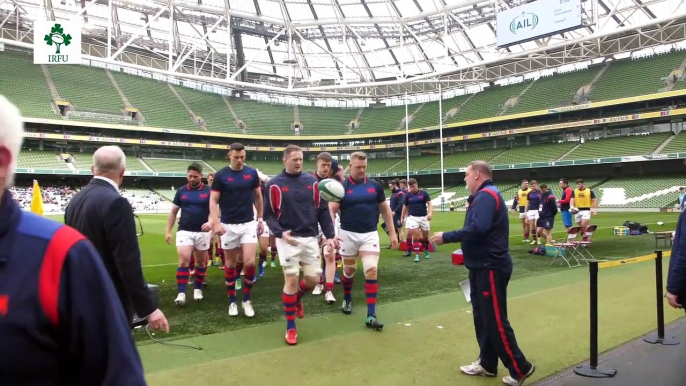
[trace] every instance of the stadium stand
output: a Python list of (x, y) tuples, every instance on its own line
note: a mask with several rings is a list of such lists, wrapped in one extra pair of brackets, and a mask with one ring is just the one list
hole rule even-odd
[[(208, 165), (201, 160), (172, 159), (162, 158), (144, 158), (143, 161), (152, 169), (156, 172), (176, 173), (180, 173), (185, 174), (189, 165), (192, 163), (198, 163), (202, 165), (206, 169)], [(203, 170), (204, 174), (215, 171), (213, 170)]]
[(160, 82), (118, 72), (111, 72), (117, 83), (132, 105), (140, 111), (145, 120), (145, 125), (166, 128), (172, 128), (186, 130), (194, 130), (198, 131), (202, 128), (194, 122), (192, 117), (187, 112), (184, 106), (172, 93), (167, 83)]
[(575, 159), (589, 159), (601, 156), (615, 156), (644, 155), (653, 153), (661, 143), (662, 143), (668, 138), (669, 134), (652, 134), (645, 136), (627, 136), (587, 141), (562, 158), (566, 160)]
[(681, 133), (674, 136), (668, 144), (662, 149), (661, 153), (669, 153), (680, 152), (686, 150), (686, 133)]
[[(377, 107), (369, 107), (364, 109), (359, 121), (359, 127), (355, 129), (354, 133), (359, 133), (390, 132), (395, 130), (399, 127), (402, 120), (405, 116), (405, 105), (401, 106)], [(408, 108), (408, 114), (411, 114), (409, 106)]]
[(33, 169), (38, 169), (71, 170), (66, 162), (61, 159), (59, 155), (49, 151), (31, 150), (26, 149), (20, 152), (17, 162), (18, 167)]
[(599, 206), (613, 208), (663, 208), (671, 206), (677, 198), (679, 186), (684, 186), (684, 179), (680, 177), (649, 177), (639, 178), (614, 178), (603, 184), (594, 190), (599, 197)]
[(294, 131), (292, 127), (294, 120), (294, 107), (276, 104), (271, 104), (240, 99), (234, 98), (230, 98), (229, 102), (239, 118), (245, 122), (249, 134), (280, 135), (294, 135)]
[(79, 67), (78, 76), (74, 76), (73, 66), (46, 66), (49, 70), (50, 75), (57, 90), (62, 98), (70, 103), (79, 111), (84, 111), (101, 112), (121, 115), (124, 105), (122, 100), (103, 69), (87, 67), (83, 66)]
[(198, 117), (202, 118), (206, 126), (209, 131), (231, 133), (243, 133), (236, 125), (234, 119), (223, 98), (218, 94), (200, 91), (181, 86), (173, 86), (176, 91), (183, 100)]
[(38, 118), (47, 118), (58, 119), (59, 117), (53, 110), (53, 100), (41, 67), (33, 64), (33, 60), (31, 56), (24, 54), (5, 52), (1, 52), (0, 58), (0, 93), (17, 105), (23, 116)]
[(317, 107), (299, 106), (299, 120), (303, 127), (304, 135), (341, 135), (347, 133), (350, 122), (354, 120), (359, 109), (345, 109)]
[(509, 98), (518, 96), (532, 82), (528, 81), (507, 86), (502, 86), (496, 85), (486, 88), (482, 91), (476, 94), (471, 98), (461, 107), (456, 115), (446, 121), (445, 123), (461, 122), (478, 119), (489, 118), (498, 116), (503, 108), (505, 103)]
[[(608, 66), (604, 74), (600, 77), (590, 93), (589, 100), (594, 101), (600, 101), (656, 93), (665, 86), (664, 78), (668, 76), (672, 70), (678, 68), (686, 57), (686, 51), (677, 52), (652, 56), (646, 59), (632, 59), (612, 61), (607, 64)], [(632, 87), (625, 87), (629, 81)]]

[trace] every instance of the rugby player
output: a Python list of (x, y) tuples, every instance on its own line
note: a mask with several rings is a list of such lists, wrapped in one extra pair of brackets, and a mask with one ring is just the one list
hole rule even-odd
[[(335, 249), (323, 246), (323, 271), (319, 282), (314, 288), (312, 294), (316, 296), (321, 294), (325, 289), (324, 296), (324, 301), (330, 304), (335, 304), (336, 300), (333, 294), (334, 280), (336, 272)], [(333, 165), (334, 160), (331, 154), (327, 152), (321, 152), (317, 158), (317, 169), (314, 175), (319, 182), (327, 178), (332, 178), (338, 180), (339, 164)], [(322, 204), (328, 207), (328, 202), (321, 197)], [(338, 226), (334, 226), (334, 230), (336, 235), (338, 234)]]
[[(402, 213), (404, 205), (405, 197), (405, 192), (400, 188), (398, 179), (394, 179), (389, 182), (389, 188), (391, 189), (390, 206), (392, 213), (396, 232), (399, 241), (404, 239), (404, 233), (402, 230)], [(385, 223), (381, 226), (388, 235), (388, 229), (386, 228)], [(411, 244), (407, 243), (406, 239), (407, 248), (409, 249)]]
[(529, 229), (531, 229), (531, 234), (532, 238), (531, 245), (540, 244), (537, 236), (536, 225), (537, 221), (539, 218), (539, 214), (541, 199), (541, 192), (538, 186), (537, 181), (533, 180), (530, 183), (530, 190), (527, 196), (527, 206), (526, 217), (529, 224)]
[(179, 262), (176, 275), (178, 294), (174, 302), (178, 305), (184, 305), (186, 301), (186, 287), (189, 281), (190, 271), (189, 265), (191, 256), (194, 252), (196, 262), (194, 277), (194, 300), (199, 301), (203, 299), (203, 294), (202, 290), (207, 268), (208, 256), (208, 250), (212, 241), (212, 229), (209, 217), (210, 188), (202, 183), (202, 166), (194, 162), (187, 169), (187, 178), (188, 184), (178, 189), (175, 195), (172, 207), (167, 220), (165, 240), (169, 244), (172, 238), (171, 232), (174, 226), (179, 210), (181, 210), (181, 215), (176, 236), (176, 244)]
[(573, 191), (569, 184), (568, 180), (565, 178), (560, 178), (559, 185), (562, 189), (562, 193), (561, 197), (559, 201), (559, 207), (562, 214), (562, 218), (564, 226), (569, 230), (573, 224), (572, 219), (572, 215), (570, 211), (570, 205), (571, 199), (573, 195)]
[[(295, 316), (302, 318), (304, 314), (301, 298), (317, 283), (321, 274), (321, 257), (319, 252), (318, 227), (320, 225), (326, 239), (325, 243), (330, 249), (334, 249), (334, 229), (327, 205), (320, 198), (317, 179), (312, 174), (302, 173), (303, 154), (299, 146), (289, 145), (284, 151), (285, 170), (266, 184), (264, 199), (265, 203), (265, 220), (275, 236), (280, 263), (283, 270), (285, 282), (282, 296), (287, 325), (285, 340), (288, 345), (297, 345), (297, 332), (295, 322)], [(300, 268), (303, 272), (303, 279), (298, 283)]]
[(590, 221), (591, 215), (596, 216), (597, 214), (598, 201), (593, 191), (585, 186), (583, 179), (577, 179), (577, 188), (574, 192), (570, 202), (570, 211), (575, 214), (575, 222), (580, 225), (583, 237), (583, 241), (587, 241), (587, 237), (584, 235), (588, 226), (590, 225)]
[(354, 275), (357, 267), (357, 256), (362, 262), (365, 278), (365, 289), (367, 308), (366, 326), (380, 332), (384, 325), (377, 320), (375, 307), (377, 299), (378, 286), (377, 279), (377, 270), (380, 252), (378, 226), (379, 215), (382, 215), (391, 239), (392, 248), (397, 248), (398, 242), (394, 227), (391, 209), (385, 199), (383, 187), (376, 181), (366, 176), (367, 162), (367, 155), (363, 152), (353, 152), (350, 158), (350, 175), (343, 183), (345, 194), (341, 202), (329, 202), (329, 208), (332, 214), (340, 213), (341, 227), (339, 234), (336, 238), (336, 242), (339, 246), (344, 268), (342, 281), (344, 289), (344, 297), (342, 312), (349, 315), (352, 311), (352, 291)]
[[(263, 204), (258, 175), (256, 170), (244, 165), (246, 154), (244, 146), (239, 143), (235, 143), (230, 146), (229, 155), (230, 165), (216, 172), (212, 188), (210, 206), (210, 213), (215, 234), (221, 235), (221, 242), (225, 257), (225, 278), (229, 300), (229, 316), (238, 316), (238, 306), (236, 302), (236, 282), (245, 263), (245, 277), (243, 285), (243, 295), (242, 308), (246, 317), (253, 317), (255, 313), (250, 299), (255, 273), (255, 257), (257, 249), (257, 235), (262, 233), (264, 225), (262, 220)], [(258, 220), (254, 221), (253, 212), (253, 204), (256, 208)], [(219, 216), (221, 212), (221, 222)]]
[(541, 198), (539, 218), (537, 221), (537, 234), (541, 237), (545, 237), (546, 241), (546, 245), (552, 244), (552, 229), (554, 225), (555, 217), (558, 211), (557, 207), (556, 198), (548, 188), (547, 184), (544, 183), (540, 185), (541, 193)]
[[(272, 262), (274, 262), (276, 249), (274, 241), (272, 243), (273, 237), (266, 223), (265, 222), (262, 233), (259, 236), (259, 252), (258, 275), (263, 278), (265, 270), (264, 269), (267, 264), (267, 252), (271, 245), (272, 251)], [(260, 189), (263, 195), (264, 194), (266, 182), (269, 182), (269, 177), (265, 175), (256, 168), (260, 181)], [(255, 215), (257, 216), (257, 209), (254, 208)]]
[(411, 177), (408, 182), (409, 184), (409, 191), (406, 195), (402, 215), (402, 221), (405, 225), (407, 229), (408, 252), (403, 256), (410, 256), (413, 249), (416, 256), (414, 261), (419, 263), (420, 259), (419, 254), (423, 250), (425, 259), (430, 259), (429, 244), (429, 233), (430, 227), (429, 223), (432, 218), (433, 208), (430, 196), (426, 191), (419, 189), (417, 180)]
[(527, 180), (522, 180), (521, 189), (517, 191), (513, 204), (512, 210), (515, 211), (518, 209), (520, 222), (521, 222), (524, 237), (523, 242), (530, 242), (530, 232), (533, 233), (533, 229), (530, 229), (529, 224), (527, 217), (526, 210), (528, 203), (528, 195), (530, 191)]

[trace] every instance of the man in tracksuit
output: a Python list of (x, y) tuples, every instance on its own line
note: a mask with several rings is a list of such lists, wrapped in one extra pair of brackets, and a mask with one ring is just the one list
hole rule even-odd
[(468, 166), (465, 172), (465, 180), (467, 188), (471, 194), (468, 200), (469, 205), (463, 228), (452, 232), (436, 232), (431, 240), (439, 244), (461, 242), (466, 266), (469, 270), (471, 300), (477, 340), (480, 347), (479, 359), (471, 365), (460, 367), (461, 372), (467, 375), (493, 377), (497, 375), (498, 357), (509, 371), (509, 375), (503, 378), (503, 383), (514, 386), (522, 385), (525, 379), (534, 373), (535, 366), (528, 362), (519, 348), (512, 328), (507, 318), (506, 299), (506, 289), (512, 274), (513, 267), (509, 249), (509, 223), (506, 204), (502, 196), (491, 180), (492, 168), (487, 162), (475, 161)]
[[(299, 146), (289, 145), (284, 151), (285, 170), (266, 184), (264, 195), (264, 218), (275, 237), (278, 254), (285, 280), (282, 297), (287, 323), (285, 342), (290, 345), (298, 344), (295, 317), (304, 318), (304, 313), (301, 298), (317, 284), (322, 273), (318, 233), (318, 225), (321, 226), (327, 248), (334, 249), (334, 227), (326, 201), (320, 198), (317, 179), (311, 174), (302, 172), (303, 154)], [(298, 283), (300, 268), (303, 272), (303, 279)]]
[(681, 204), (681, 210), (674, 238), (673, 246), (670, 259), (669, 269), (667, 283), (667, 292), (666, 296), (670, 306), (679, 309), (683, 309), (686, 298), (686, 201)]
[(0, 383), (4, 385), (71, 385), (146, 386), (142, 368), (123, 308), (109, 276), (97, 252), (84, 236), (74, 229), (31, 213), (22, 211), (7, 189), (11, 186), (23, 135), (22, 121), (18, 109), (0, 95), (0, 354)]
[(544, 183), (540, 185), (541, 193), (541, 198), (539, 206), (539, 217), (537, 221), (537, 233), (539, 237), (545, 236), (546, 244), (549, 245), (552, 243), (552, 229), (554, 225), (555, 217), (558, 211), (557, 207), (556, 198), (548, 188), (547, 184)]
[[(393, 220), (395, 227), (396, 233), (398, 236), (398, 240), (403, 240), (402, 223), (401, 218), (404, 205), (405, 192), (399, 187), (399, 181), (396, 179), (389, 181), (389, 186), (391, 190), (390, 200), (389, 204), (393, 215)], [(382, 223), (382, 227), (388, 235), (388, 230), (385, 224), (386, 223)]]

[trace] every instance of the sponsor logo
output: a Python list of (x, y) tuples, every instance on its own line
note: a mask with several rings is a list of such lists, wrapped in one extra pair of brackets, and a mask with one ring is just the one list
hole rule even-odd
[(539, 21), (539, 17), (535, 14), (522, 12), (522, 14), (516, 17), (511, 21), (509, 30), (514, 34), (531, 31), (537, 26)]

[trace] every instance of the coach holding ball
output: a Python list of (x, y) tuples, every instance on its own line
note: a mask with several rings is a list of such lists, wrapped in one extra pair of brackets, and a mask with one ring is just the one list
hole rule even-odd
[(525, 380), (535, 372), (535, 366), (528, 362), (519, 348), (512, 328), (507, 318), (506, 291), (513, 269), (512, 261), (509, 252), (509, 229), (508, 210), (502, 196), (491, 180), (492, 167), (484, 161), (475, 161), (467, 166), (465, 173), (466, 187), (471, 194), (468, 199), (468, 207), (463, 228), (452, 232), (436, 232), (430, 240), (438, 244), (461, 242), (466, 266), (469, 270), (471, 300), (477, 341), (480, 347), (480, 354), (477, 361), (460, 369), (463, 374), (477, 376), (496, 377), (499, 357), (509, 371), (509, 375), (503, 378), (503, 383), (514, 386), (522, 385)]

